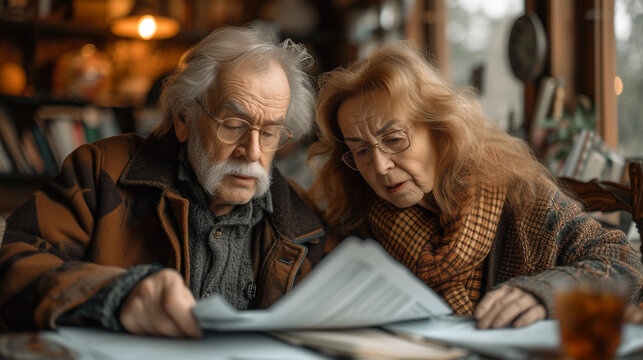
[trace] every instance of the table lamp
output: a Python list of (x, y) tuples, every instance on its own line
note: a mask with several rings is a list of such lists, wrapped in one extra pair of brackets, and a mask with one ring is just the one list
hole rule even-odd
[(135, 38), (147, 40), (169, 38), (176, 35), (180, 29), (180, 25), (177, 20), (169, 16), (169, 2), (166, 0), (152, 1), (154, 0), (139, 0), (134, 3), (131, 11), (126, 16), (115, 19), (112, 23), (110, 28), (113, 33), (122, 37)]

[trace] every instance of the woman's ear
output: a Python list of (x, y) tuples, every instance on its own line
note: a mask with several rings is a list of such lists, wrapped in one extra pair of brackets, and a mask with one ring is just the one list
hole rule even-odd
[(182, 115), (180, 116), (175, 116), (173, 121), (175, 134), (178, 140), (183, 143), (187, 140), (188, 132), (188, 125), (184, 116)]

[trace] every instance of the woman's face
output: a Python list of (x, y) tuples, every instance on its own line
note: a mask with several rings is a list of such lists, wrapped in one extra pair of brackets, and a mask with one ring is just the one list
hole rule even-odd
[(338, 124), (347, 145), (350, 149), (365, 145), (374, 145), (385, 135), (398, 130), (408, 130), (408, 135), (410, 142), (408, 149), (396, 154), (386, 154), (376, 147), (372, 148), (373, 162), (359, 171), (364, 179), (378, 196), (400, 208), (404, 208), (417, 204), (428, 207), (424, 196), (432, 190), (434, 185), (437, 157), (436, 149), (431, 135), (427, 126), (418, 122), (414, 122), (406, 116), (393, 113), (393, 100), (389, 93), (383, 90), (375, 91), (352, 97), (342, 103), (338, 110)]

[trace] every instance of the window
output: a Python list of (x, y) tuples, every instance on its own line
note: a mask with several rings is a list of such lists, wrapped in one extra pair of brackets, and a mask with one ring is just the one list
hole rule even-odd
[(480, 100), (488, 118), (498, 124), (500, 128), (512, 131), (522, 128), (524, 95), (523, 84), (513, 76), (507, 55), (508, 37), (513, 21), (524, 12), (524, 0), (447, 0), (448, 18), (446, 31), (450, 49), (450, 72), (453, 82), (459, 85), (472, 85), (478, 89)]
[(643, 158), (643, 116), (641, 112), (641, 99), (643, 99), (643, 35), (643, 3), (639, 0), (615, 0), (614, 27), (616, 41), (617, 63), (617, 76), (616, 85), (618, 112), (619, 153), (627, 157)]

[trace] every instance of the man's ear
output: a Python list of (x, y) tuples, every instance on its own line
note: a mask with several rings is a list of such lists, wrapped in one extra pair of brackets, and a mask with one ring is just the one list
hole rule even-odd
[(175, 134), (177, 138), (180, 142), (184, 142), (187, 140), (188, 134), (188, 125), (184, 116), (182, 115), (180, 116), (175, 116), (173, 121)]

